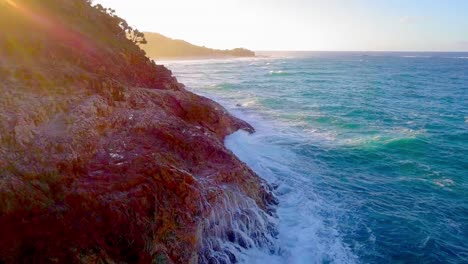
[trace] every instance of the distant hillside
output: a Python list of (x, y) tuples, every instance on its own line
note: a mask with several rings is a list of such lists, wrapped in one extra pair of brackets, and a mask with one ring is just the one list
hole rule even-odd
[(230, 50), (221, 50), (208, 48), (194, 45), (182, 40), (171, 39), (158, 33), (144, 32), (147, 41), (147, 45), (142, 45), (141, 48), (146, 52), (148, 57), (153, 58), (164, 58), (187, 57), (227, 57), (231, 56), (236, 57), (251, 57), (255, 56), (255, 52), (242, 48), (238, 48)]

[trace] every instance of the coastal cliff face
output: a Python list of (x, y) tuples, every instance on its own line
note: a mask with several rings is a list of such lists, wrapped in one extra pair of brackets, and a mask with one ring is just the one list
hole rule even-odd
[(274, 227), (270, 220), (276, 200), (267, 184), (224, 147), (224, 136), (240, 129), (254, 132), (250, 125), (232, 116), (216, 102), (186, 91), (169, 70), (149, 60), (140, 49), (119, 32), (119, 19), (106, 11), (92, 7), (84, 0), (25, 0), (1, 2), (0, 28), (4, 33), (0, 38), (0, 262), (69, 263), (233, 263), (237, 261), (235, 251), (254, 246), (273, 247)]

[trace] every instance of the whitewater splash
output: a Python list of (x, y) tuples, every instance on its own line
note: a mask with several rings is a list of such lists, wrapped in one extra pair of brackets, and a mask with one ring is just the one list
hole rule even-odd
[[(269, 137), (263, 127), (257, 127), (257, 133), (250, 135), (243, 131), (239, 131), (226, 138), (226, 146), (234, 152), (241, 160), (245, 162), (257, 173), (276, 186), (280, 202), (278, 209), (278, 225), (279, 231), (276, 250), (267, 250), (263, 247), (252, 247), (240, 257), (241, 263), (268, 263), (272, 264), (289, 263), (356, 263), (357, 259), (343, 242), (341, 236), (335, 226), (335, 219), (331, 216), (327, 219), (322, 216), (327, 215), (333, 205), (325, 201), (320, 197), (315, 195), (307, 177), (292, 169), (294, 165), (290, 162), (296, 158), (293, 153), (273, 145), (265, 144), (264, 139)], [(305, 189), (309, 192), (304, 192), (305, 185), (310, 187)], [(287, 178), (281, 176), (287, 175)]]
[(431, 58), (431, 56), (423, 56), (411, 55), (407, 55), (405, 56), (400, 56), (403, 58)]
[(213, 205), (210, 216), (204, 220), (202, 231), (203, 235), (202, 250), (199, 255), (199, 263), (204, 264), (218, 264), (237, 263), (243, 259), (246, 251), (253, 248), (272, 253), (279, 251), (276, 241), (278, 233), (276, 226), (277, 219), (275, 217), (273, 212), (267, 213), (259, 208), (254, 200), (244, 195), (239, 191), (233, 191), (232, 188), (223, 192), (221, 201)]

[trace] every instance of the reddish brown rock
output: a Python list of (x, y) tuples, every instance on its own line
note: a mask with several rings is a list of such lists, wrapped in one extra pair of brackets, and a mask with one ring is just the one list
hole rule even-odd
[(251, 170), (223, 146), (223, 137), (237, 129), (253, 130), (248, 124), (231, 116), (218, 104), (184, 90), (174, 91), (135, 88), (123, 91), (123, 100), (115, 103), (102, 96), (70, 91), (62, 94), (45, 94), (24, 90), (0, 99), (3, 135), (0, 151), (2, 159), (0, 185), (0, 258), (9, 261), (18, 260), (44, 262), (51, 260), (78, 262), (86, 262), (96, 259), (144, 263), (167, 256), (176, 263), (196, 262), (202, 243), (203, 220), (210, 215), (224, 196), (233, 193), (253, 199), (260, 208), (267, 210), (272, 196), (264, 189), (264, 183)]
[[(274, 229), (268, 216), (275, 201), (266, 184), (250, 169), (225, 148), (223, 141), (225, 136), (239, 129), (254, 131), (250, 125), (232, 116), (215, 102), (186, 91), (168, 69), (149, 60), (139, 48), (122, 34), (119, 18), (92, 7), (84, 0), (17, 0), (14, 5), (0, 1), (0, 169), (0, 262), (13, 263), (227, 263), (236, 261), (234, 253), (222, 247), (223, 242), (234, 244), (236, 249), (255, 245), (270, 247)], [(244, 231), (241, 237), (238, 226)]]

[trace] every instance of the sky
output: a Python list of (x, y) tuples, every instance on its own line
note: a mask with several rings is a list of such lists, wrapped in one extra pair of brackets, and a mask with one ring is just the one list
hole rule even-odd
[(94, 0), (94, 3), (115, 9), (117, 14), (139, 29), (145, 31), (157, 32), (172, 38), (182, 39), (198, 45), (222, 49), (242, 47), (254, 50), (314, 50), (337, 51), (468, 51), (468, 1), (464, 0), (131, 0)]

